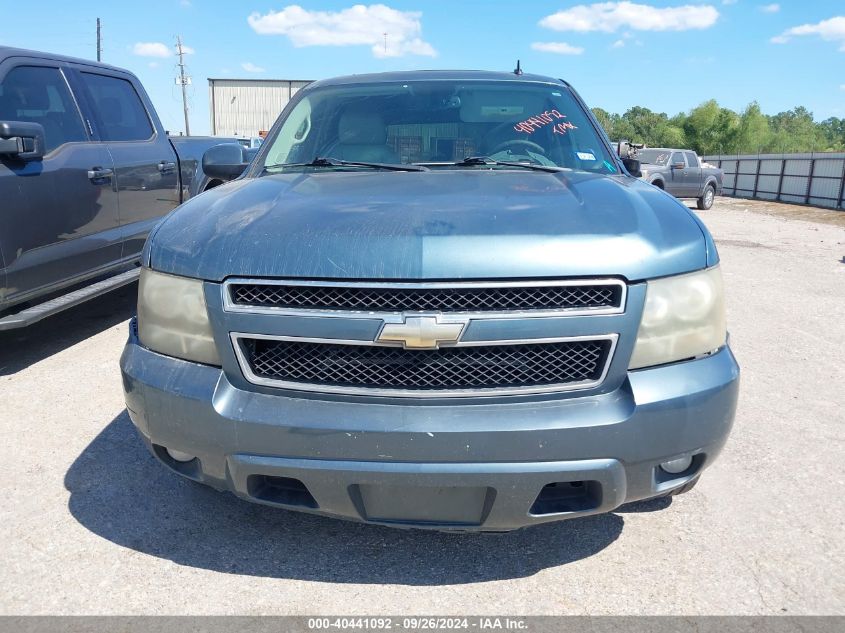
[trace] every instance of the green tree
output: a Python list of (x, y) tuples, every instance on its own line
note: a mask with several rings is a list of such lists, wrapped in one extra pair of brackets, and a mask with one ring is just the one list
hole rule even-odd
[(651, 146), (656, 146), (660, 144), (662, 132), (668, 124), (668, 116), (664, 113), (656, 113), (647, 108), (639, 106), (635, 106), (627, 111), (622, 116), (622, 120), (626, 125), (626, 129), (631, 132), (629, 140), (638, 143), (644, 143)]
[(841, 151), (845, 150), (845, 118), (841, 119), (836, 117), (831, 117), (822, 122), (817, 125), (817, 137), (819, 141), (819, 146), (822, 151)]
[(845, 120), (833, 117), (819, 123), (814, 121), (812, 112), (802, 106), (771, 116), (765, 115), (757, 102), (752, 102), (740, 113), (722, 107), (714, 100), (708, 100), (687, 113), (680, 113), (670, 118), (664, 113), (657, 113), (641, 106), (632, 107), (620, 116), (598, 107), (592, 110), (612, 140), (627, 140), (653, 147), (673, 147), (694, 149), (700, 154), (765, 153), (827, 151), (845, 151)]
[(613, 115), (601, 108), (592, 108), (592, 112), (609, 137), (613, 139)]
[(688, 145), (702, 155), (722, 153), (728, 153), (736, 147), (736, 138), (739, 126), (740, 116), (728, 109), (720, 107), (715, 100), (710, 100), (693, 109), (688, 116), (684, 124), (684, 130)]
[(768, 149), (773, 152), (806, 152), (816, 149), (816, 126), (814, 122), (812, 113), (802, 106), (799, 106), (790, 110), (773, 115), (769, 121), (773, 136), (772, 141)]
[(735, 139), (734, 146), (730, 148), (728, 152), (743, 153), (755, 153), (768, 150), (772, 136), (769, 125), (769, 119), (762, 112), (757, 101), (748, 105), (740, 116), (739, 123)]

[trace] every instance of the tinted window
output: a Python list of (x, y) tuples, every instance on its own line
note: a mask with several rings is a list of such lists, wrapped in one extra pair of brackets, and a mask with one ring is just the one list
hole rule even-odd
[(637, 156), (641, 163), (654, 164), (654, 165), (665, 166), (669, 159), (669, 154), (667, 151), (658, 149), (644, 149), (638, 151)]
[(18, 121), (39, 123), (44, 127), (46, 151), (50, 151), (65, 143), (83, 141), (87, 139), (81, 118), (63, 76), (57, 68), (33, 67), (16, 67), (9, 72), (0, 84), (0, 121)]
[(153, 128), (143, 104), (131, 83), (124, 79), (89, 73), (81, 73), (90, 92), (99, 115), (101, 127), (101, 136), (107, 141), (132, 141), (149, 139), (153, 133)]
[(671, 162), (672, 165), (679, 163), (682, 164), (685, 162), (683, 157), (683, 153), (677, 152), (672, 155)]
[(690, 152), (686, 152), (685, 155), (687, 159), (687, 162), (690, 167), (699, 167), (699, 163), (697, 158), (695, 154)]

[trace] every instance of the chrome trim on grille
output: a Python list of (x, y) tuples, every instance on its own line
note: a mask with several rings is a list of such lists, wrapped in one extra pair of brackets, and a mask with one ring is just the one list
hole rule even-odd
[[(267, 314), (283, 316), (301, 316), (356, 319), (373, 319), (380, 318), (390, 323), (401, 322), (403, 316), (440, 314), (445, 317), (452, 315), (471, 315), (473, 319), (505, 319), (509, 318), (591, 316), (622, 314), (626, 311), (627, 285), (623, 280), (608, 278), (546, 281), (507, 281), (435, 282), (397, 282), (285, 280), (254, 278), (235, 278), (225, 280), (222, 285), (224, 311), (229, 312), (255, 314)], [(619, 306), (590, 308), (564, 308), (548, 310), (473, 311), (402, 311), (388, 312), (339, 310), (326, 310), (306, 308), (287, 308), (241, 305), (232, 300), (231, 286), (243, 284), (340, 288), (346, 287), (413, 290), (417, 289), (498, 288), (588, 286), (616, 286), (620, 288)]]
[(268, 335), (239, 332), (231, 332), (230, 337), (239, 366), (248, 382), (262, 386), (328, 394), (429, 399), (433, 398), (476, 397), (484, 396), (545, 394), (588, 389), (598, 386), (605, 380), (615, 354), (618, 338), (617, 333), (580, 336), (510, 340), (459, 341), (447, 347), (488, 346), (555, 343), (586, 341), (611, 341), (600, 376), (596, 380), (538, 386), (443, 390), (391, 389), (360, 387), (349, 387), (315, 384), (278, 380), (259, 376), (254, 373), (241, 343), (241, 339), (253, 339), (330, 344), (336, 345), (375, 346), (392, 347), (375, 341), (300, 337), (294, 336)]

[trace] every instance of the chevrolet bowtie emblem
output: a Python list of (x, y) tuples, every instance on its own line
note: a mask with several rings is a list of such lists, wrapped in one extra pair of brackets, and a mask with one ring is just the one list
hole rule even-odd
[(433, 316), (419, 316), (415, 317), (406, 317), (403, 323), (385, 323), (376, 341), (382, 343), (401, 343), (405, 349), (437, 349), (440, 343), (456, 343), (460, 337), (464, 327), (465, 323), (441, 323)]

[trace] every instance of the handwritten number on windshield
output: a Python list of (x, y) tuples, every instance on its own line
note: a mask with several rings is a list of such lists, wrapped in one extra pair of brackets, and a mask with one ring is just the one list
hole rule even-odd
[(552, 131), (556, 134), (565, 134), (570, 130), (578, 128), (569, 121), (562, 120), (568, 118), (555, 109), (552, 109), (533, 116), (514, 125), (514, 130), (528, 134), (532, 134), (533, 132), (550, 124), (553, 124)]

